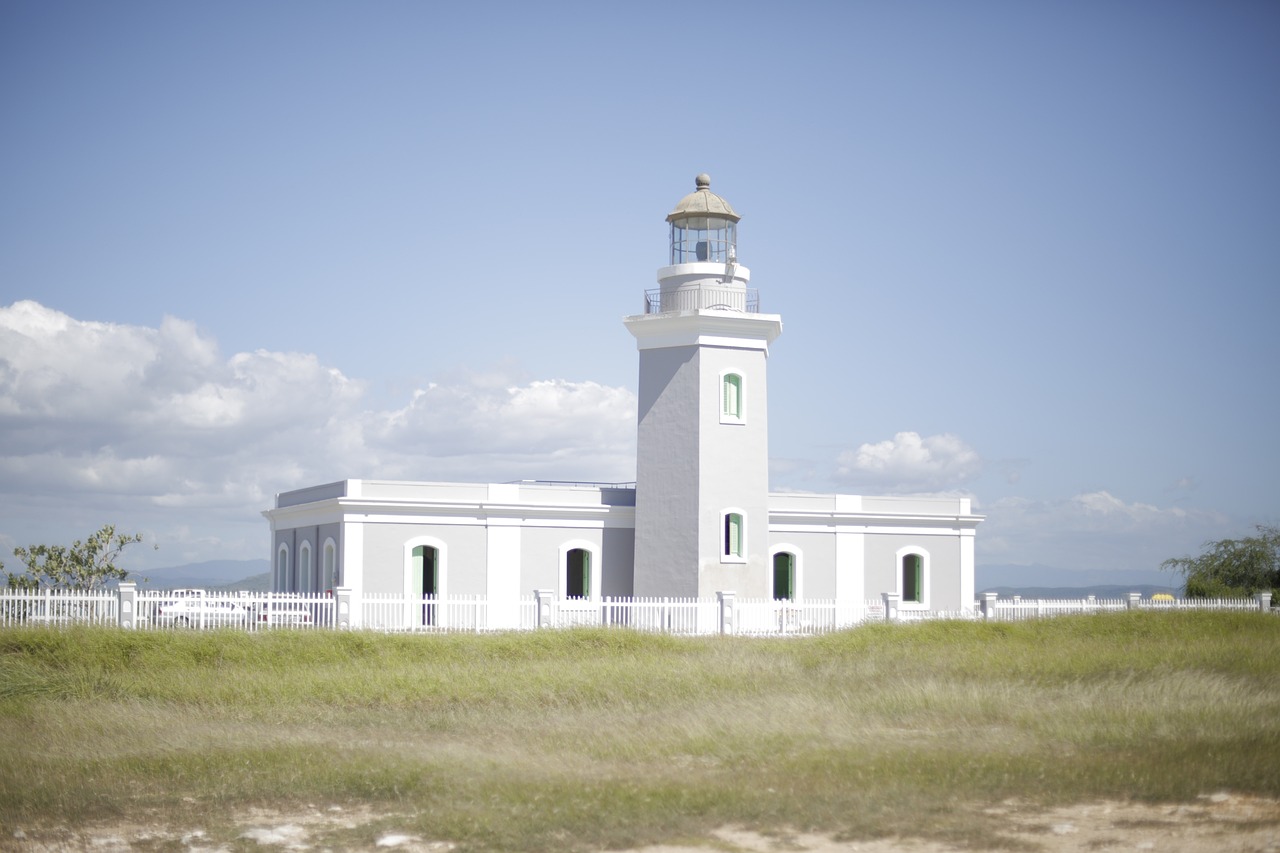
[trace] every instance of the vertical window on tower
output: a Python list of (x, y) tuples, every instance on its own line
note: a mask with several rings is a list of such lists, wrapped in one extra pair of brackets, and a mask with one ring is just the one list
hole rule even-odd
[(736, 560), (744, 557), (744, 542), (743, 517), (740, 513), (731, 512), (724, 514), (724, 544), (723, 553), (726, 560)]
[(743, 381), (740, 374), (730, 372), (722, 375), (721, 386), (721, 394), (722, 402), (721, 423), (740, 423), (743, 419)]

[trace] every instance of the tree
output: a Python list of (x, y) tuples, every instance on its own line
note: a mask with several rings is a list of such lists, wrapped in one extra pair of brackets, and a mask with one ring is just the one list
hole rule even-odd
[(124, 580), (129, 574), (127, 570), (118, 567), (114, 563), (128, 545), (143, 541), (142, 534), (117, 534), (114, 525), (105, 525), (85, 541), (76, 540), (70, 547), (42, 545), (13, 548), (13, 554), (27, 565), (25, 575), (5, 572), (10, 586), (23, 586), (32, 583), (55, 588), (90, 590), (100, 588), (110, 581)]
[(1180, 572), (1186, 580), (1186, 595), (1193, 597), (1222, 597), (1245, 596), (1262, 591), (1280, 589), (1280, 525), (1257, 525), (1257, 535), (1235, 540), (1225, 539), (1205, 543), (1205, 552), (1197, 557), (1170, 558), (1162, 563), (1162, 568)]

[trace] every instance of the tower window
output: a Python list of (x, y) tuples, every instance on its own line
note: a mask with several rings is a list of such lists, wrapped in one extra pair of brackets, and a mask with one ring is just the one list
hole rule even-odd
[(742, 420), (743, 412), (743, 398), (742, 393), (743, 381), (741, 375), (736, 373), (725, 373), (722, 378), (722, 386), (721, 395), (722, 399), (721, 422), (737, 422)]
[(729, 558), (742, 558), (744, 553), (743, 517), (740, 513), (725, 513), (724, 520), (724, 557)]
[(919, 554), (909, 553), (902, 556), (902, 602), (923, 603), (924, 597), (923, 557)]

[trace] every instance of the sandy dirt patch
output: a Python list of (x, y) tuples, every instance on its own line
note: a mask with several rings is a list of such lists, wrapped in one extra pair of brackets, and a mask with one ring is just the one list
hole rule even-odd
[[(977, 849), (1017, 849), (1047, 853), (1106, 853), (1110, 851), (1155, 851), (1159, 853), (1280, 853), (1280, 801), (1216, 793), (1191, 803), (1174, 806), (1108, 802), (1083, 804), (1046, 810), (1013, 801), (981, 810), (996, 821), (991, 846)], [(360, 836), (360, 828), (379, 820), (380, 826), (394, 825), (396, 815), (332, 807), (287, 814), (266, 810), (252, 810), (236, 816), (237, 835), (233, 842), (215, 841), (199, 827), (176, 830), (132, 823), (41, 829), (3, 827), (0, 849), (36, 853), (124, 853), (128, 851), (179, 850), (189, 853), (220, 853), (247, 849), (278, 850), (332, 850), (401, 851), (405, 853), (445, 853), (456, 845), (408, 830), (370, 829), (361, 845), (353, 848), (349, 842), (335, 843), (330, 836), (341, 831), (343, 839)], [(827, 835), (782, 832), (768, 835), (741, 829), (723, 828), (693, 844), (648, 846), (622, 853), (914, 853), (958, 853), (976, 848), (910, 838), (839, 840)]]

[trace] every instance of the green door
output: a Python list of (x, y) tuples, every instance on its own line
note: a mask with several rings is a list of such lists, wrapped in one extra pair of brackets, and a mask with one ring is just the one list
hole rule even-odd
[(566, 598), (589, 598), (591, 593), (590, 586), (591, 567), (590, 562), (590, 553), (584, 549), (571, 549), (566, 556)]
[[(434, 599), (439, 594), (438, 549), (428, 546), (417, 546), (412, 551), (415, 586), (423, 599)], [(437, 603), (433, 600), (423, 602), (422, 618), (424, 625), (435, 625)]]
[(773, 566), (773, 599), (778, 600), (795, 600), (795, 555), (785, 552), (780, 552), (774, 555)]

